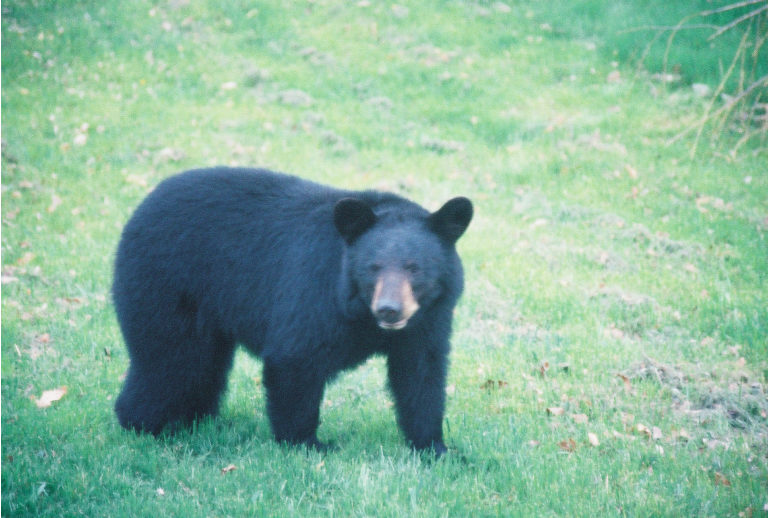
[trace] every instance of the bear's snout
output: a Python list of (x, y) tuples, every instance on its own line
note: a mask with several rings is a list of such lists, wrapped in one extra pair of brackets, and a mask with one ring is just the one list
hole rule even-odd
[(371, 310), (378, 323), (379, 327), (389, 330), (396, 330), (403, 329), (414, 314), (419, 309), (419, 305), (414, 296), (411, 284), (406, 275), (398, 272), (385, 272), (377, 279), (371, 303)]

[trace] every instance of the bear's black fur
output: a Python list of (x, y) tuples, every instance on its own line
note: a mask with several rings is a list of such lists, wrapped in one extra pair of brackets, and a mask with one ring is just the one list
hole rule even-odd
[(374, 354), (386, 355), (389, 382), (396, 404), (398, 423), (409, 442), (417, 449), (433, 448), (438, 455), (445, 451), (442, 435), (447, 359), (453, 309), (463, 289), (462, 267), (454, 245), (472, 219), (472, 206), (468, 198), (454, 198), (432, 215), (414, 203), (393, 194), (339, 190), (267, 170), (218, 168), (188, 171), (163, 181), (140, 205), (124, 228), (116, 257), (113, 293), (117, 315), (131, 359), (124, 386), (115, 406), (121, 426), (158, 434), (168, 425), (186, 424), (199, 417), (216, 414), (238, 343), (262, 359), (268, 414), (276, 440), (321, 447), (316, 435), (324, 385), (340, 371), (356, 366)]

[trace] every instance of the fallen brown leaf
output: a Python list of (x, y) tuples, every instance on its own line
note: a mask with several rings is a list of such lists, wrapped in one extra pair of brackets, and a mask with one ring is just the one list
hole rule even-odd
[(555, 416), (559, 416), (564, 414), (565, 412), (564, 408), (560, 407), (548, 407), (547, 406), (546, 411), (549, 415)]
[(67, 387), (60, 387), (60, 388), (44, 391), (39, 399), (35, 399), (35, 403), (38, 408), (46, 408), (51, 406), (53, 402), (60, 400), (67, 392)]
[(33, 260), (36, 258), (35, 254), (31, 252), (26, 252), (23, 256), (16, 261), (17, 266), (24, 266), (28, 264)]
[(719, 472), (715, 472), (714, 477), (715, 485), (721, 485), (730, 487), (731, 483), (723, 474)]
[(617, 376), (618, 377), (623, 381), (625, 390), (630, 391), (631, 389), (631, 380), (625, 375), (621, 373), (618, 373)]
[(575, 414), (571, 416), (575, 423), (580, 424), (586, 424), (589, 420), (588, 416), (585, 414)]
[(230, 464), (225, 467), (221, 469), (221, 473), (224, 474), (228, 473), (237, 469), (235, 465), (234, 464)]
[(688, 272), (693, 274), (697, 274), (699, 270), (698, 269), (694, 264), (690, 263), (686, 263), (685, 265), (684, 263), (683, 269)]
[(48, 213), (53, 213), (61, 204), (63, 200), (62, 200), (58, 195), (54, 194), (52, 196), (51, 203), (48, 207), (47, 210)]

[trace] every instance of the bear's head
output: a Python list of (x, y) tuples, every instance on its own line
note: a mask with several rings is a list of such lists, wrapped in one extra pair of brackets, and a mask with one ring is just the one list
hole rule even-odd
[(375, 208), (365, 201), (357, 198), (345, 198), (337, 202), (334, 209), (334, 224), (346, 243), (345, 272), (350, 284), (347, 297), (356, 298), (369, 308), (379, 327), (386, 330), (399, 330), (405, 328), (414, 316), (428, 307), (447, 293), (457, 297), (461, 289), (461, 267), (454, 244), (467, 228), (473, 216), (473, 206), (468, 198), (458, 197), (448, 201), (437, 211), (431, 214), (408, 202), (378, 204)]

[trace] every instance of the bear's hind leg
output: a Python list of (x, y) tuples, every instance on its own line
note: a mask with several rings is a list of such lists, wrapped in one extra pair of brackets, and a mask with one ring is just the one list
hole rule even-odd
[(126, 428), (158, 434), (169, 425), (188, 425), (195, 419), (217, 414), (221, 397), (226, 387), (228, 373), (231, 368), (234, 354), (234, 342), (222, 339), (212, 340), (188, 339), (163, 347), (155, 348), (159, 353), (153, 358), (132, 358), (123, 389), (116, 402), (115, 408), (120, 424)]

